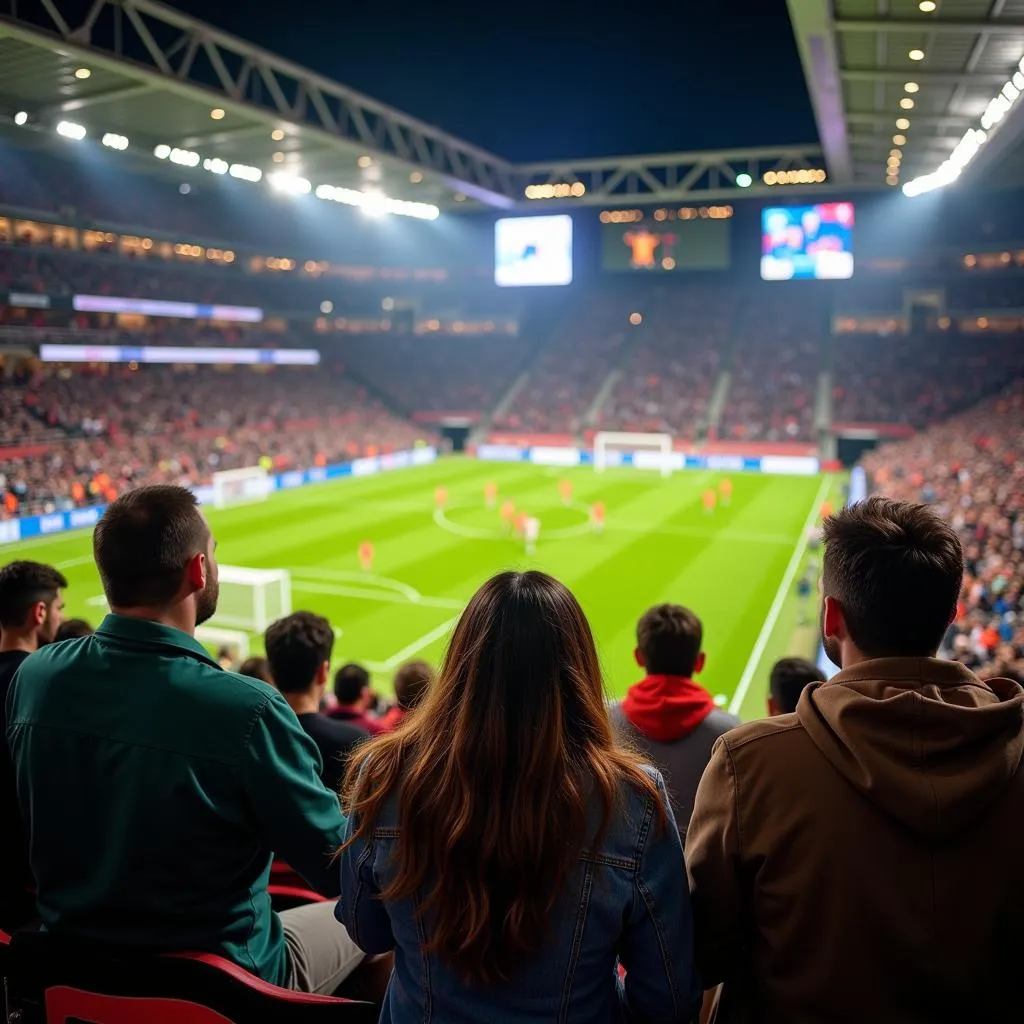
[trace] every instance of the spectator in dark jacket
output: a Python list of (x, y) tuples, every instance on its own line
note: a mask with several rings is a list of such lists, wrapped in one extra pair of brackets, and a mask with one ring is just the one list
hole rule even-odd
[(369, 673), (363, 666), (350, 662), (338, 669), (334, 677), (333, 686), (336, 704), (328, 713), (330, 718), (351, 723), (373, 735), (378, 734), (383, 731), (380, 721), (368, 713), (372, 698)]
[(348, 758), (353, 749), (369, 737), (366, 731), (349, 722), (332, 720), (318, 711), (329, 674), (329, 664), (334, 642), (334, 632), (327, 619), (309, 612), (299, 611), (272, 623), (266, 631), (264, 642), (273, 683), (281, 692), (295, 713), (302, 728), (316, 743), (322, 759), (321, 777), (326, 787), (337, 794), (346, 768)]
[(799, 698), (804, 688), (811, 682), (822, 682), (826, 680), (826, 676), (818, 666), (806, 659), (798, 657), (787, 657), (779, 660), (773, 665), (770, 675), (769, 695), (767, 700), (769, 717), (792, 713), (796, 711)]
[(718, 737), (740, 723), (739, 719), (717, 708), (711, 695), (692, 679), (705, 665), (701, 620), (690, 610), (679, 605), (665, 604), (648, 609), (637, 625), (636, 663), (648, 673), (643, 680), (631, 687), (623, 701), (612, 707), (611, 718), (619, 739), (639, 748), (664, 775), (680, 831), (685, 835), (699, 781)]

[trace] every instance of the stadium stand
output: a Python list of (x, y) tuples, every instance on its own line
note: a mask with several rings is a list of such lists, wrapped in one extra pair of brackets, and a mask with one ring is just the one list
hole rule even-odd
[(1007, 675), (1024, 683), (1024, 473), (1019, 454), (1024, 450), (1024, 381), (1019, 379), (1005, 391), (966, 412), (909, 439), (879, 448), (862, 460), (876, 489), (887, 496), (932, 504), (958, 529), (964, 546), (967, 570), (956, 620), (950, 627), (943, 646), (943, 655), (959, 660), (982, 676)]

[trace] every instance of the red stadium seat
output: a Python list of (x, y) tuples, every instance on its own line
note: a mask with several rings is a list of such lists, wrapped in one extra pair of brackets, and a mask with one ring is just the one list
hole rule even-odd
[(298, 993), (264, 982), (239, 966), (217, 955), (201, 953), (179, 953), (154, 956), (99, 950), (92, 944), (73, 942), (40, 933), (18, 933), (7, 948), (6, 980), (10, 1012), (20, 1012), (19, 1020), (27, 1024), (70, 1020), (101, 1024), (217, 1024), (227, 1020), (236, 1024), (311, 1024), (332, 1021), (336, 1024), (370, 1024), (378, 1019), (378, 1009), (371, 1004), (334, 997)]
[(296, 907), (312, 903), (327, 902), (327, 898), (305, 886), (286, 885), (271, 883), (267, 888), (274, 911), (281, 912)]
[(308, 886), (304, 879), (285, 862), (276, 857), (272, 862), (269, 883), (273, 885), (290, 886), (298, 888), (307, 888)]

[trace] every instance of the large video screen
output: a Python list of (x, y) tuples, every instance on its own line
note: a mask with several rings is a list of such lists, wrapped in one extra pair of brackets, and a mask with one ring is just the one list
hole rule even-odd
[(658, 222), (645, 217), (638, 222), (626, 224), (604, 223), (601, 227), (603, 268), (608, 271), (636, 271), (654, 273), (728, 269), (731, 264), (731, 219), (698, 219), (669, 222)]
[(767, 281), (808, 279), (831, 280), (852, 278), (854, 270), (853, 233), (855, 218), (853, 203), (841, 202), (802, 207), (766, 208), (762, 211), (762, 248), (761, 277)]
[(504, 287), (569, 285), (573, 278), (572, 221), (569, 215), (542, 216), (498, 219), (495, 226), (495, 284)]

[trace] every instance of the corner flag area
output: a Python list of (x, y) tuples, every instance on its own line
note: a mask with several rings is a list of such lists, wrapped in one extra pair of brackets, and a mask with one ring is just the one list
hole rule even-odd
[[(767, 670), (774, 659), (790, 652), (798, 627), (797, 582), (807, 556), (807, 538), (822, 503), (836, 486), (835, 478), (731, 474), (732, 500), (707, 514), (700, 500), (725, 474), (693, 471), (667, 478), (626, 469), (605, 472), (444, 459), (428, 466), (276, 493), (266, 502), (207, 512), (218, 542), (219, 563), (289, 572), (294, 609), (309, 608), (327, 616), (336, 628), (335, 665), (359, 660), (373, 671), (376, 685), (389, 692), (392, 673), (405, 660), (420, 656), (438, 664), (462, 607), (481, 583), (502, 568), (540, 568), (563, 580), (581, 600), (597, 638), (610, 694), (619, 695), (642, 674), (633, 661), (634, 623), (650, 605), (669, 601), (694, 607), (704, 622), (707, 666), (700, 679), (721, 704), (747, 718), (763, 716)], [(106, 610), (86, 531), (5, 547), (10, 557), (29, 557), (56, 565), (68, 578), (67, 613), (97, 623)], [(497, 483), (500, 498), (541, 523), (534, 555), (484, 496), (488, 483)], [(369, 539), (376, 547), (372, 572), (360, 568), (359, 545)], [(605, 530), (595, 534), (589, 513), (597, 501), (606, 505)], [(564, 504), (558, 483), (572, 481), (572, 501)], [(448, 491), (444, 508), (435, 507), (435, 489)], [(253, 636), (251, 651), (262, 651), (261, 638)]]

